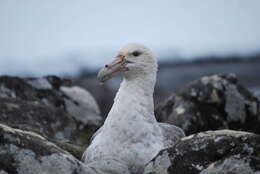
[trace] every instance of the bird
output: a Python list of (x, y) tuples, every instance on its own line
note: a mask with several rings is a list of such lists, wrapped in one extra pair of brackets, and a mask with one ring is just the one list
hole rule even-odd
[[(114, 170), (110, 173), (132, 173), (137, 174), (142, 173), (146, 164), (151, 160), (163, 149), (173, 145), (182, 137), (184, 136), (183, 130), (171, 124), (161, 123), (157, 122), (154, 113), (154, 105), (153, 96), (158, 66), (157, 61), (151, 50), (139, 43), (130, 43), (121, 48), (113, 60), (113, 61), (105, 65), (99, 72), (97, 77), (100, 82), (103, 83), (115, 76), (120, 75), (123, 77), (120, 87), (114, 99), (114, 103), (102, 127), (93, 135), (91, 143), (86, 149), (83, 155), (83, 161), (87, 164), (101, 167), (97, 164), (104, 164), (105, 160), (106, 165), (104, 170), (100, 169), (100, 171), (109, 171)], [(118, 164), (120, 172), (116, 171), (118, 169), (113, 164), (117, 165)], [(124, 165), (125, 169), (121, 170)]]

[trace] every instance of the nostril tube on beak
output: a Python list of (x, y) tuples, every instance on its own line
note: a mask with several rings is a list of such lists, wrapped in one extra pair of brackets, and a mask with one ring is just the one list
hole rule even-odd
[(111, 63), (105, 64), (103, 68), (99, 71), (98, 76), (99, 77), (97, 77), (100, 82), (104, 82), (109, 79), (118, 74), (121, 72), (125, 71), (127, 69), (124, 66), (124, 59), (115, 58)]

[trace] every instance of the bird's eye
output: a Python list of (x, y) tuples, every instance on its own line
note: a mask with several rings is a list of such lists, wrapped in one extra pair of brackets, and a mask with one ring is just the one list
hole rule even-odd
[(131, 54), (136, 57), (140, 55), (142, 53), (138, 51), (135, 51)]

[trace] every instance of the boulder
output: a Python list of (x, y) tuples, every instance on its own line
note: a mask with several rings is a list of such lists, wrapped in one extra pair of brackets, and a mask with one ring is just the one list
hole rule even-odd
[(101, 111), (101, 114), (104, 119), (106, 118), (113, 104), (113, 101), (118, 88), (118, 82), (116, 82), (116, 84), (112, 86), (109, 84), (114, 84), (117, 79), (112, 79), (109, 81), (101, 85), (98, 81), (96, 75), (97, 75), (97, 71), (96, 73), (89, 75), (82, 75), (77, 78), (73, 79), (73, 84), (75, 84), (88, 90), (95, 98), (96, 99)]
[(0, 124), (0, 173), (3, 174), (62, 174), (98, 174), (94, 169), (86, 165), (72, 156), (72, 155), (60, 148), (53, 143), (49, 141), (44, 137), (34, 132), (28, 131), (12, 128), (4, 124)]
[(260, 174), (260, 136), (252, 133), (238, 131), (224, 130), (218, 130), (216, 131), (208, 131), (188, 136), (181, 139), (181, 141), (174, 146), (170, 148), (162, 150), (145, 168), (145, 174), (232, 174)]
[(55, 76), (48, 76), (40, 78), (23, 78), (4, 76), (0, 76), (0, 123), (3, 123), (12, 127), (35, 132), (51, 139), (73, 142), (73, 144), (83, 145), (87, 144), (91, 136), (102, 124), (102, 119), (99, 108), (95, 100), (89, 92), (79, 87), (72, 86), (69, 80), (62, 79)]
[(260, 134), (260, 102), (259, 97), (255, 96), (248, 90), (238, 83), (237, 77), (233, 74), (229, 74), (227, 75), (216, 75), (203, 77), (190, 83), (179, 92), (168, 98), (167, 101), (158, 106), (155, 112), (158, 121), (174, 124), (182, 128), (187, 135), (203, 131), (212, 130), (227, 129), (248, 131)]

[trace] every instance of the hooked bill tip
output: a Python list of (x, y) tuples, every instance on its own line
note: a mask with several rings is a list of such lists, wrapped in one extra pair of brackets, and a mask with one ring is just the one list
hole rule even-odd
[(107, 73), (107, 68), (104, 68), (100, 70), (97, 76), (97, 78), (99, 82), (99, 84), (102, 84), (100, 85), (105, 84), (103, 83), (107, 80), (108, 76), (107, 78), (108, 74)]

